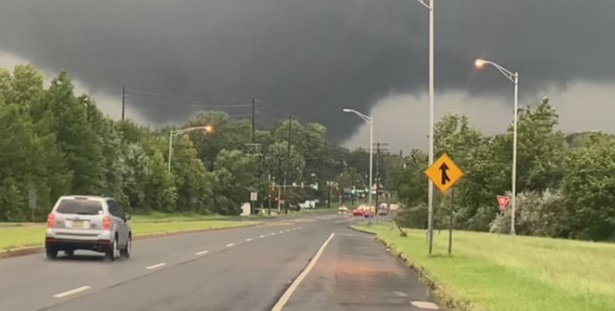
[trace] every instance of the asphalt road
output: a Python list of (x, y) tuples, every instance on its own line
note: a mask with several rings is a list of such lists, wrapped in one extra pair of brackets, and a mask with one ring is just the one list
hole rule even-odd
[[(117, 308), (123, 310), (173, 311), (178, 310), (270, 310), (284, 295), (290, 298), (283, 310), (394, 310), (395, 305), (406, 310), (424, 310), (412, 309), (411, 300), (427, 300), (428, 291), (370, 237), (345, 229), (352, 219), (335, 215), (302, 218), (268, 222), (264, 226), (189, 234), (134, 241), (132, 258), (111, 263), (103, 261), (99, 255), (82, 255), (72, 259), (47, 260), (40, 254), (0, 260), (0, 311), (33, 311), (37, 310), (66, 311), (78, 310), (107, 311)], [(324, 241), (329, 241), (326, 247), (322, 248)], [(296, 282), (301, 274), (302, 282)]]

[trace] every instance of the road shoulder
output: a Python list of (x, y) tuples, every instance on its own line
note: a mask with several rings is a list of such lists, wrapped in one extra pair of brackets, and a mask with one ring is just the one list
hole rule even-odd
[(433, 310), (435, 297), (428, 287), (420, 282), (416, 274), (405, 266), (395, 257), (390, 254), (370, 235), (350, 230), (345, 230), (336, 235), (322, 255), (316, 266), (297, 289), (284, 309), (285, 311), (316, 310), (330, 311), (347, 310)]

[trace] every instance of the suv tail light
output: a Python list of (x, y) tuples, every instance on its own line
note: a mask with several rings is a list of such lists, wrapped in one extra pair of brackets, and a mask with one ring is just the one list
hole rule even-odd
[(105, 216), (102, 221), (102, 224), (103, 230), (108, 231), (111, 229), (111, 218), (109, 216)]
[(47, 228), (54, 228), (55, 224), (55, 215), (51, 213), (49, 213), (47, 219)]

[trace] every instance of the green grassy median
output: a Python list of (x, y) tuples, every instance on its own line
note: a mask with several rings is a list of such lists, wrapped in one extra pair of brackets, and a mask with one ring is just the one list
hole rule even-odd
[[(259, 222), (253, 221), (238, 221), (221, 219), (221, 217), (193, 216), (175, 216), (163, 217), (163, 215), (157, 215), (139, 216), (135, 215), (133, 220), (130, 222), (135, 236), (162, 233), (172, 233), (197, 230), (229, 228), (245, 226), (257, 224)], [(23, 224), (6, 224), (0, 227), (0, 252), (14, 248), (33, 246), (42, 246), (44, 239), (45, 229), (45, 224), (35, 223), (25, 223)]]
[(413, 263), (426, 271), (429, 276), (441, 287), (438, 293), (446, 299), (453, 298), (465, 305), (462, 309), (488, 311), (532, 311), (547, 310), (551, 311), (566, 310), (584, 311), (615, 310), (615, 245), (610, 244), (491, 234), (454, 231), (453, 256), (447, 256), (448, 231), (434, 232), (434, 255), (430, 257), (428, 253), (425, 231), (407, 230), (408, 237), (401, 237), (398, 230), (391, 224), (354, 226), (359, 230), (374, 233), (391, 245), (393, 251), (402, 253)]

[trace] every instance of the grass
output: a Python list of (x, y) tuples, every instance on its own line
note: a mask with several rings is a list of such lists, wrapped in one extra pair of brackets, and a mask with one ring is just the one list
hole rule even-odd
[(407, 230), (408, 237), (401, 237), (399, 232), (391, 223), (375, 225), (360, 225), (355, 227), (360, 230), (375, 233), (392, 246), (393, 251), (405, 254), (410, 261), (426, 271), (433, 280), (440, 285), (439, 294), (447, 300), (453, 298), (464, 305), (459, 309), (490, 311), (532, 311), (547, 310), (551, 311), (564, 310), (586, 311), (615, 310), (615, 245), (610, 244), (528, 237), (457, 231), (453, 232), (453, 257), (447, 256), (448, 231), (434, 232), (434, 256), (428, 256), (425, 231)]
[[(258, 222), (252, 221), (231, 220), (220, 216), (192, 216), (188, 215), (180, 216), (171, 216), (163, 214), (155, 214), (151, 215), (135, 215), (131, 221), (134, 236), (162, 233), (170, 233), (197, 230), (239, 227), (256, 224)], [(0, 251), (20, 247), (37, 246), (41, 246), (44, 241), (45, 225), (37, 223), (25, 223), (0, 226)]]

